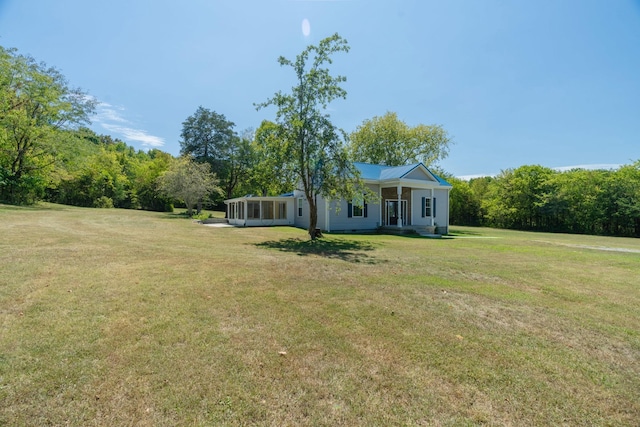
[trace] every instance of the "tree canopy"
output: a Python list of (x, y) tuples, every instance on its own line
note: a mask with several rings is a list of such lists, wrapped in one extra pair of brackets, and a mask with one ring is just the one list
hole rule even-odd
[(354, 195), (359, 182), (357, 172), (349, 158), (345, 145), (346, 135), (332, 123), (329, 115), (326, 111), (329, 103), (339, 98), (346, 98), (346, 92), (341, 85), (347, 79), (343, 76), (332, 76), (326, 65), (332, 64), (332, 55), (341, 52), (349, 52), (348, 41), (335, 34), (320, 41), (318, 45), (310, 45), (292, 61), (283, 57), (277, 59), (281, 66), (292, 67), (296, 77), (295, 84), (289, 93), (278, 92), (270, 99), (258, 105), (258, 109), (270, 106), (276, 107), (275, 134), (282, 145), (276, 154), (295, 172), (299, 187), (304, 194), (309, 206), (309, 234), (312, 240), (316, 238), (317, 212), (317, 196), (322, 196), (332, 199), (340, 196), (350, 198)]
[(411, 127), (397, 117), (396, 113), (388, 112), (381, 117), (377, 116), (366, 120), (350, 135), (350, 151), (352, 156), (356, 161), (393, 166), (421, 162), (428, 166), (442, 159), (446, 158), (451, 140), (443, 126), (421, 124)]
[(262, 196), (274, 196), (288, 192), (295, 187), (296, 181), (296, 173), (292, 166), (292, 162), (286, 160), (287, 153), (286, 150), (287, 145), (282, 143), (279, 136), (280, 129), (279, 125), (265, 119), (256, 131), (253, 139), (251, 153), (252, 151), (253, 159), (250, 178), (252, 187)]
[(577, 169), (561, 172), (537, 165), (528, 165), (502, 171), (496, 178), (487, 177), (472, 179), (468, 183), (451, 179), (451, 224), (456, 225), (479, 225), (530, 230), (627, 236), (640, 237), (640, 160), (630, 165), (625, 165), (616, 170), (595, 170)]
[(214, 174), (210, 172), (210, 165), (207, 163), (201, 163), (195, 162), (190, 156), (185, 156), (176, 159), (166, 172), (159, 177), (159, 188), (162, 194), (183, 201), (187, 208), (187, 215), (192, 217), (193, 211), (193, 207), (201, 200), (207, 198), (212, 192), (222, 192), (218, 186), (218, 182)]
[(93, 112), (94, 100), (79, 89), (70, 87), (64, 76), (56, 69), (37, 62), (31, 57), (18, 54), (15, 50), (0, 47), (0, 200), (15, 203), (30, 203), (42, 197), (48, 182), (48, 173), (55, 161), (56, 153), (55, 140), (59, 131), (77, 125), (89, 122), (89, 115)]
[(239, 137), (234, 130), (235, 124), (227, 119), (224, 115), (200, 106), (193, 115), (189, 116), (183, 123), (181, 135), (181, 154), (193, 156), (197, 162), (206, 162), (210, 165), (211, 169), (218, 177), (225, 197), (230, 198), (234, 196), (234, 191), (246, 177), (251, 159), (251, 139), (250, 132), (245, 131), (243, 136)]

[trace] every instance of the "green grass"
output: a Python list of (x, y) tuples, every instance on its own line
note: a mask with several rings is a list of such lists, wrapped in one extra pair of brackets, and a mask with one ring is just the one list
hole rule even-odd
[(437, 239), (376, 235), (329, 235), (315, 243), (306, 241), (306, 231), (292, 228), (214, 228), (171, 214), (108, 209), (84, 209), (46, 204), (32, 208), (0, 207), (0, 425), (350, 425), (637, 425), (640, 414), (640, 240), (453, 227), (452, 238)]

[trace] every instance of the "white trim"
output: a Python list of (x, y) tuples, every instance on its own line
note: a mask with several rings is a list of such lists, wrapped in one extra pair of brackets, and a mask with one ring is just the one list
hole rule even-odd
[[(382, 198), (382, 186), (380, 185), (378, 185), (378, 199), (381, 205), (384, 203), (383, 199)], [(381, 226), (383, 225), (383, 219), (382, 221), (383, 215), (383, 209), (385, 209), (381, 206), (381, 207), (379, 210), (379, 218), (378, 225)]]

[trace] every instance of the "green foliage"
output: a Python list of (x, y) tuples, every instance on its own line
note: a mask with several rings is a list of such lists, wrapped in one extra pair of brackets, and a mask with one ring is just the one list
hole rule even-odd
[(168, 170), (159, 177), (158, 182), (160, 192), (165, 195), (183, 202), (186, 206), (188, 216), (192, 216), (193, 207), (199, 202), (203, 201), (211, 194), (215, 192), (219, 193), (222, 191), (218, 185), (218, 181), (214, 174), (210, 172), (210, 167), (208, 163), (197, 163), (191, 157), (184, 156), (175, 160), (170, 166)]
[(251, 160), (251, 138), (249, 130), (242, 137), (238, 137), (233, 129), (235, 125), (223, 115), (200, 106), (195, 113), (184, 121), (181, 136), (181, 154), (193, 156), (196, 161), (209, 163), (212, 172), (218, 176), (223, 192), (212, 194), (213, 198), (220, 196), (230, 198), (234, 196), (234, 191), (247, 176)]
[(368, 163), (396, 166), (412, 163), (421, 162), (428, 166), (448, 156), (448, 148), (451, 142), (447, 132), (442, 126), (421, 124), (411, 127), (399, 119), (395, 112), (388, 112), (383, 116), (366, 120), (350, 135), (350, 151), (355, 160)]
[(93, 207), (100, 208), (114, 208), (114, 204), (112, 199), (108, 197), (104, 196), (101, 196), (94, 202)]
[(93, 112), (94, 101), (79, 89), (71, 88), (62, 74), (56, 70), (36, 61), (31, 57), (20, 55), (14, 50), (0, 47), (0, 168), (2, 172), (2, 179), (0, 183), (0, 200), (11, 203), (32, 203), (43, 196), (55, 159), (55, 140), (60, 131), (88, 121), (88, 117)]
[(279, 135), (280, 129), (278, 125), (270, 121), (264, 120), (256, 131), (252, 144), (251, 152), (253, 156), (253, 164), (251, 170), (250, 179), (251, 187), (257, 190), (258, 193), (263, 196), (274, 196), (288, 192), (295, 187), (296, 175), (295, 171), (292, 166), (292, 162), (286, 161), (287, 149), (286, 145), (280, 140)]
[[(453, 179), (453, 188), (451, 192), (451, 223), (456, 224), (475, 224), (474, 219), (480, 224), (495, 227), (531, 230), (640, 237), (640, 161), (630, 165), (626, 165), (616, 170), (592, 170), (576, 169), (560, 173), (541, 166), (523, 166), (519, 168), (506, 170), (495, 178), (472, 179), (468, 184)], [(475, 214), (471, 212), (464, 213), (466, 209), (475, 210)]]
[(337, 98), (346, 98), (346, 92), (340, 85), (347, 79), (342, 76), (332, 76), (325, 65), (332, 63), (332, 54), (349, 51), (347, 41), (335, 33), (333, 36), (321, 40), (317, 46), (310, 45), (292, 61), (283, 57), (278, 58), (280, 65), (293, 68), (296, 76), (296, 83), (289, 93), (277, 92), (272, 98), (258, 105), (258, 109), (273, 105), (277, 109), (275, 123), (277, 127), (271, 131), (275, 140), (280, 142), (281, 146), (279, 150), (267, 154), (286, 164), (285, 168), (294, 172), (300, 189), (305, 195), (309, 208), (310, 219), (308, 232), (312, 240), (316, 237), (315, 230), (317, 223), (317, 196), (322, 196), (332, 199), (342, 197), (350, 199), (357, 193), (361, 194), (363, 190), (356, 171), (349, 157), (344, 143), (346, 136), (344, 132), (334, 126), (326, 112), (328, 104)]
[(473, 192), (469, 183), (463, 180), (451, 176), (441, 175), (453, 186), (450, 192), (449, 203), (450, 216), (449, 221), (451, 225), (480, 225), (480, 200)]

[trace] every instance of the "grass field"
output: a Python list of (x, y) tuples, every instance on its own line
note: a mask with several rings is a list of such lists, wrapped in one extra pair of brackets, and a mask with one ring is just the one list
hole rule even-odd
[(330, 235), (314, 243), (307, 242), (305, 231), (292, 228), (218, 228), (199, 225), (178, 215), (110, 209), (84, 209), (45, 204), (31, 209), (0, 205), (0, 425), (147, 426), (198, 425), (382, 425), (617, 425), (637, 426), (640, 419), (640, 240), (453, 227), (452, 238), (434, 239), (378, 235)]

